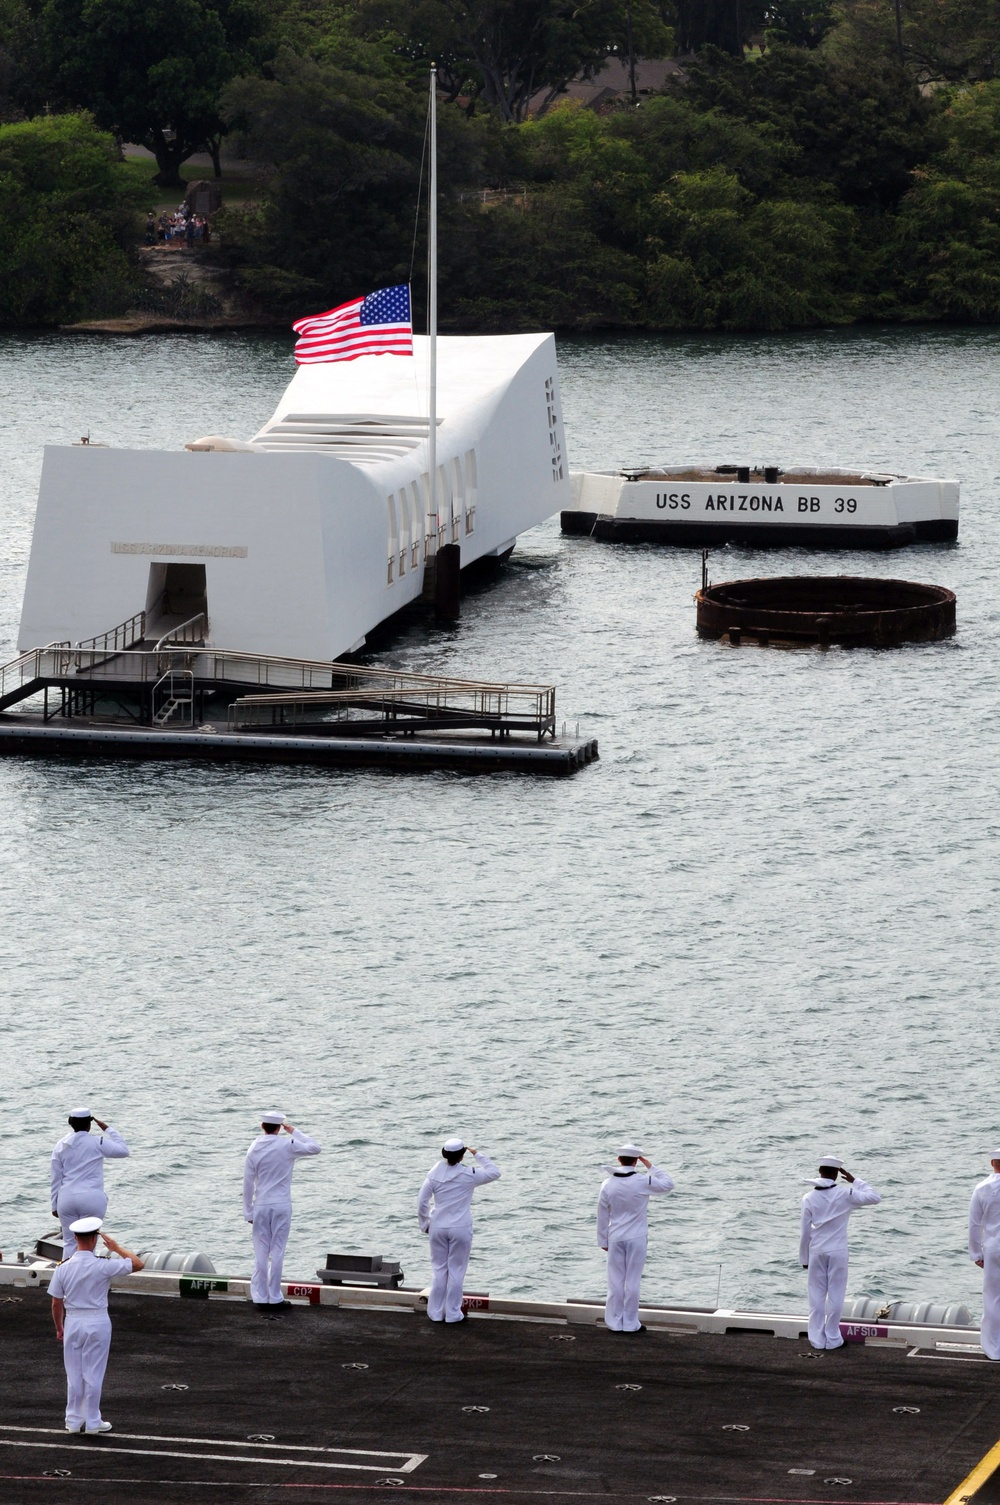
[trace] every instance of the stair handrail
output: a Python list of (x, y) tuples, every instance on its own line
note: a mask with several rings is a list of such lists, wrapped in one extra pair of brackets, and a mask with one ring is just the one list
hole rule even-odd
[(123, 649), (129, 648), (137, 641), (141, 641), (145, 634), (146, 622), (146, 611), (142, 610), (114, 627), (87, 639), (77, 641), (74, 645), (75, 650), (85, 652), (118, 647), (120, 642)]
[(72, 644), (70, 640), (54, 640), (48, 644), (27, 650), (0, 667), (0, 696), (6, 693), (5, 684), (7, 675), (15, 670), (19, 671), (19, 682), (24, 683), (24, 666), (29, 662), (34, 661), (34, 671), (30, 678), (39, 678), (42, 654), (57, 651), (72, 651)]
[(165, 644), (172, 642), (191, 643), (196, 641), (193, 637), (187, 638), (179, 636), (189, 629), (200, 623), (207, 627), (207, 617), (204, 612), (200, 612), (176, 627), (171, 629), (159, 639), (152, 650), (154, 654), (161, 651)]

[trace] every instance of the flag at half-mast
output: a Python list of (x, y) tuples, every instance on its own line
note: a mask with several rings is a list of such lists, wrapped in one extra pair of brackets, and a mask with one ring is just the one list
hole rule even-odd
[(366, 355), (391, 354), (413, 356), (410, 291), (407, 284), (398, 284), (353, 300), (323, 313), (301, 319), (291, 326), (299, 336), (294, 352), (296, 363), (303, 364), (350, 360)]

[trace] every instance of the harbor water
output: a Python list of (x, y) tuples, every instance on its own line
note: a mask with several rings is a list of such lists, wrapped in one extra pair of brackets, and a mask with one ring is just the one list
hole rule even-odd
[[(558, 717), (600, 739), (601, 761), (570, 781), (331, 772), (309, 768), (0, 761), (0, 1044), (5, 1122), (0, 1243), (6, 1260), (49, 1226), (48, 1154), (81, 1100), (127, 1135), (133, 1158), (108, 1166), (109, 1226), (128, 1246), (203, 1250), (225, 1271), (247, 1271), (251, 1244), (241, 1212), (241, 1159), (261, 1110), (277, 1106), (322, 1141), (325, 1154), (298, 1169), (287, 1274), (309, 1277), (328, 1250), (384, 1252), (421, 1283), (429, 1271), (414, 1198), (444, 1136), (458, 1132), (496, 1157), (504, 1177), (479, 1195), (470, 1288), (553, 1297), (599, 1295), (604, 1275), (592, 1218), (603, 1163), (628, 1136), (674, 1173), (678, 1191), (653, 1208), (647, 1300), (802, 1309), (805, 1278), (797, 1262), (799, 1199), (821, 1153), (836, 1153), (883, 1192), (883, 1204), (853, 1218), (850, 1293), (979, 1304), (979, 1276), (966, 1255), (967, 1198), (1000, 1134), (993, 1014), (1000, 857), (998, 685), (1000, 678), (997, 332), (891, 329), (768, 338), (581, 338), (560, 344), (565, 419), (573, 467), (664, 462), (857, 464), (959, 478), (963, 487), (960, 541), (883, 556), (716, 550), (712, 579), (809, 571), (898, 575), (955, 589), (960, 629), (954, 640), (891, 651), (732, 649), (694, 635), (698, 553), (561, 538), (557, 518), (522, 539), (509, 565), (467, 598), (456, 630), (414, 619), (379, 651), (401, 667), (558, 684)], [(114, 445), (173, 447), (206, 432), (248, 437), (270, 413), (292, 370), (285, 336), (163, 337), (140, 340), (5, 335), (0, 344), (4, 425), (0, 474), (0, 649), (13, 657), (43, 445), (91, 437)]]

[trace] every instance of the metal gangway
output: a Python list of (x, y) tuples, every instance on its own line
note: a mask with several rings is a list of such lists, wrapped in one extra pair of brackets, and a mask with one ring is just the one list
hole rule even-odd
[(224, 649), (204, 644), (208, 624), (202, 614), (176, 626), (151, 646), (146, 646), (147, 614), (139, 612), (117, 627), (75, 643), (63, 640), (32, 649), (0, 668), (0, 712), (54, 686), (63, 691), (62, 708), (51, 715), (68, 714), (65, 696), (87, 692), (93, 705), (99, 695), (136, 694), (145, 701), (149, 721), (161, 727), (178, 714), (190, 725), (195, 720), (196, 696), (244, 691), (228, 708), (228, 724), (234, 731), (266, 726), (291, 730), (298, 726), (336, 723), (361, 733), (387, 726), (397, 730), (441, 728), (488, 730), (493, 736), (530, 733), (539, 739), (556, 736), (555, 687), (474, 681), (420, 672)]
[[(380, 687), (361, 679), (338, 690), (243, 696), (229, 707), (228, 723), (231, 730), (265, 727), (290, 729), (320, 725), (360, 734), (390, 730), (407, 734), (430, 730), (488, 730), (492, 736), (507, 737), (515, 733), (532, 734), (539, 740), (555, 736), (555, 688), (551, 686), (482, 683), (443, 679), (424, 683), (410, 682)], [(384, 671), (373, 670), (372, 678), (396, 678)]]

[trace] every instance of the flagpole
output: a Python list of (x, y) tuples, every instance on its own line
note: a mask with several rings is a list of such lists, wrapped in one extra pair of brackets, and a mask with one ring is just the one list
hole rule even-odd
[(437, 255), (437, 165), (436, 142), (436, 64), (432, 63), (430, 73), (430, 90), (429, 103), (430, 121), (429, 144), (430, 160), (428, 242), (428, 324), (429, 346), (429, 454), (430, 510), (434, 518), (435, 534), (434, 552), (437, 552), (440, 530), (440, 523), (436, 455), (437, 401), (437, 282), (438, 278)]

